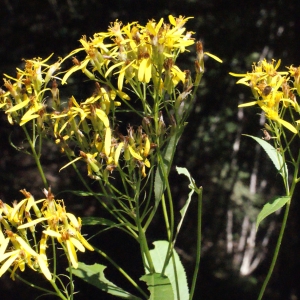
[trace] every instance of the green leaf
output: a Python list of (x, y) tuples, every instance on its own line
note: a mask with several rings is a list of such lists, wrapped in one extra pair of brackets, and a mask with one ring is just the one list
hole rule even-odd
[(162, 194), (164, 193), (166, 186), (165, 182), (168, 178), (164, 178), (164, 173), (168, 177), (173, 159), (177, 144), (179, 140), (184, 128), (183, 128), (176, 133), (172, 135), (166, 146), (162, 152), (162, 161), (158, 163), (155, 176), (154, 188), (155, 202), (155, 207), (156, 205), (157, 207), (161, 200)]
[(271, 144), (260, 138), (255, 137), (250, 135), (244, 135), (250, 137), (257, 141), (262, 147), (265, 151), (274, 164), (276, 168), (284, 179), (285, 179), (287, 183), (288, 180), (288, 171), (286, 163), (284, 163), (283, 157), (280, 152), (277, 151)]
[(104, 218), (94, 217), (83, 217), (82, 220), (82, 225), (100, 225), (109, 226), (113, 226), (118, 225), (114, 222)]
[(188, 177), (190, 181), (190, 183), (189, 187), (191, 190), (188, 195), (188, 198), (185, 204), (180, 211), (181, 215), (181, 219), (179, 223), (178, 223), (176, 235), (174, 239), (174, 244), (175, 242), (177, 237), (183, 222), (185, 216), (189, 206), (191, 202), (191, 198), (193, 194), (196, 190), (197, 193), (198, 189), (196, 187), (195, 182), (186, 168), (178, 167), (175, 168), (180, 176), (182, 174)]
[(86, 282), (109, 294), (125, 299), (136, 300), (141, 300), (141, 298), (135, 296), (125, 291), (114, 284), (110, 281), (105, 278), (104, 271), (106, 266), (99, 264), (95, 263), (94, 265), (87, 265), (81, 262), (79, 262), (77, 269), (72, 268), (72, 273)]
[[(165, 271), (165, 274), (169, 279), (172, 286), (172, 289), (175, 296), (174, 297), (175, 300), (179, 299), (189, 299), (189, 292), (187, 280), (185, 271), (183, 266), (178, 255), (174, 249), (173, 252), (173, 256), (175, 264), (175, 268), (171, 257)], [(157, 273), (162, 272), (163, 266), (168, 253), (169, 243), (166, 241), (156, 241), (153, 243), (155, 248), (149, 251), (154, 265), (154, 267)], [(177, 297), (176, 286), (176, 281), (175, 272), (177, 273), (177, 277), (179, 289), (179, 293), (180, 297)], [(165, 299), (174, 299), (166, 297)]]
[(291, 198), (288, 196), (283, 196), (274, 199), (266, 204), (264, 206), (260, 213), (258, 215), (256, 223), (256, 230), (257, 230), (260, 223), (268, 216), (284, 206)]
[(171, 284), (167, 276), (162, 277), (160, 273), (153, 273), (155, 274), (150, 274), (144, 275), (140, 278), (141, 280), (146, 282), (148, 287), (148, 289), (150, 292), (150, 296), (149, 300), (164, 300), (168, 299), (169, 300), (173, 300), (174, 296)]

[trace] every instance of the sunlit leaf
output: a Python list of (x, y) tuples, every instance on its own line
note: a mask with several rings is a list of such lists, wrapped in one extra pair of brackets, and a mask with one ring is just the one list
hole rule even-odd
[(148, 274), (141, 277), (140, 280), (145, 281), (147, 285), (150, 292), (150, 296), (149, 300), (164, 300), (168, 299), (169, 300), (173, 300), (174, 296), (171, 284), (169, 279), (165, 276), (162, 277), (160, 273), (156, 273), (154, 274)]
[[(165, 274), (170, 281), (174, 295), (174, 298), (167, 297), (163, 299), (189, 299), (189, 291), (188, 287), (186, 274), (183, 266), (178, 255), (174, 249), (173, 251), (173, 255), (175, 266), (174, 266), (172, 257), (170, 260), (165, 270)], [(150, 253), (154, 266), (156, 272), (162, 272), (163, 268), (167, 255), (169, 243), (166, 241), (155, 241), (153, 243), (155, 247), (154, 249), (150, 250)], [(176, 285), (176, 277), (178, 281), (179, 293), (180, 297), (177, 296)], [(175, 277), (175, 271), (178, 274)]]
[(259, 225), (266, 217), (275, 212), (279, 209), (283, 207), (290, 199), (290, 197), (286, 196), (282, 196), (284, 197), (279, 197), (268, 203), (264, 205), (263, 209), (261, 211), (258, 215), (256, 223), (256, 230), (257, 230)]
[(271, 160), (274, 164), (276, 168), (282, 177), (287, 181), (288, 181), (288, 171), (286, 163), (285, 164), (282, 156), (281, 153), (276, 150), (271, 144), (264, 140), (260, 138), (255, 137), (250, 135), (244, 135), (250, 137), (257, 141), (262, 147), (265, 151)]

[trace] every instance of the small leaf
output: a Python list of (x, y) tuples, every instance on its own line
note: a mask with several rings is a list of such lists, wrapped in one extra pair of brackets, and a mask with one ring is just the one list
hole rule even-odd
[(155, 274), (148, 274), (141, 277), (140, 280), (144, 281), (147, 283), (148, 289), (150, 292), (150, 296), (149, 300), (166, 300), (164, 299), (173, 300), (174, 296), (171, 284), (169, 279), (165, 275), (164, 277), (157, 273), (153, 273)]
[(194, 179), (192, 178), (190, 174), (186, 168), (178, 167), (176, 167), (177, 172), (181, 175), (182, 174), (188, 177), (190, 181), (190, 183), (189, 187), (191, 190), (188, 195), (188, 199), (187, 199), (185, 204), (180, 211), (181, 216), (181, 220), (179, 222), (177, 227), (177, 231), (174, 239), (174, 243), (175, 243), (184, 219), (189, 206), (191, 202), (192, 196), (195, 191), (198, 192), (198, 190), (195, 185)]
[(140, 300), (141, 298), (135, 296), (125, 291), (114, 284), (105, 278), (104, 271), (106, 266), (99, 264), (95, 263), (94, 265), (87, 265), (83, 263), (79, 262), (77, 269), (72, 268), (72, 273), (86, 282), (109, 294), (125, 299), (136, 300)]
[(282, 156), (281, 153), (276, 150), (271, 144), (262, 139), (249, 135), (244, 135), (250, 137), (257, 141), (262, 147), (265, 151), (274, 164), (276, 168), (279, 172), (282, 177), (286, 180), (286, 183), (288, 180), (288, 171), (286, 163), (285, 164)]
[(279, 197), (274, 199), (273, 201), (266, 204), (264, 206), (260, 213), (258, 215), (256, 223), (256, 230), (257, 230), (260, 223), (268, 216), (284, 206), (290, 199), (290, 197), (288, 196), (282, 196), (284, 197)]

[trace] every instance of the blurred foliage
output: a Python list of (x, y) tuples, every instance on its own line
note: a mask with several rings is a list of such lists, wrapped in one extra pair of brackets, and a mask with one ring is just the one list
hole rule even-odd
[[(252, 62), (262, 59), (282, 59), (282, 66), (300, 65), (299, 44), (300, 24), (298, 18), (300, 10), (300, 2), (296, 0), (287, 1), (278, 0), (242, 2), (238, 1), (196, 0), (174, 1), (126, 0), (105, 1), (89, 0), (55, 0), (41, 1), (3, 0), (1, 5), (0, 32), (0, 73), (14, 74), (15, 67), (22, 65), (22, 58), (45, 57), (54, 52), (56, 57), (65, 55), (77, 45), (81, 35), (91, 36), (96, 32), (106, 29), (109, 23), (117, 19), (124, 22), (138, 20), (142, 23), (151, 18), (158, 19), (171, 15), (195, 16), (189, 23), (189, 30), (195, 31), (195, 37), (202, 40), (206, 51), (210, 51), (225, 60), (221, 66), (210, 60), (206, 61), (206, 71), (195, 105), (195, 110), (179, 146), (175, 165), (187, 167), (198, 184), (204, 186), (203, 255), (200, 271), (199, 287), (195, 299), (227, 299), (255, 299), (270, 262), (281, 218), (277, 216), (270, 217), (257, 236), (258, 241), (263, 240), (264, 232), (272, 221), (276, 221), (268, 247), (256, 249), (265, 252), (266, 257), (255, 271), (249, 276), (241, 276), (233, 261), (234, 255), (226, 250), (227, 238), (228, 212), (233, 211), (232, 231), (234, 244), (241, 238), (242, 223), (245, 216), (254, 221), (263, 204), (274, 195), (281, 193), (282, 189), (272, 165), (261, 150), (256, 147), (255, 143), (240, 134), (245, 133), (261, 137), (263, 122), (255, 108), (245, 111), (237, 109), (237, 104), (251, 97), (248, 90), (234, 84), (236, 79), (229, 77), (228, 72), (243, 73), (251, 69)], [(8, 126), (5, 116), (0, 115), (1, 132), (0, 163), (0, 198), (8, 202), (19, 199), (18, 189), (25, 188), (33, 193), (40, 192), (41, 181), (33, 171), (34, 163), (6, 144), (9, 139), (18, 147), (24, 147), (18, 128)], [(300, 249), (298, 213), (300, 206), (295, 200), (278, 265), (264, 299), (300, 299), (298, 278), (300, 261), (298, 253)], [(73, 188), (76, 184), (80, 188), (70, 170), (57, 176), (57, 172), (64, 162), (58, 160), (58, 154), (54, 148), (42, 157), (54, 192)], [(185, 225), (186, 231), (177, 242), (186, 265), (192, 270), (194, 258), (194, 219), (192, 211), (188, 221)], [(73, 197), (66, 204), (73, 210), (80, 211), (82, 216), (97, 214), (97, 207), (91, 200)], [(104, 248), (115, 249), (115, 255), (122, 261), (120, 246), (112, 239), (120, 233), (103, 233), (99, 238)], [(187, 192), (187, 182), (180, 182), (174, 174), (174, 191), (178, 196), (177, 206), (179, 209)], [(16, 290), (15, 283), (4, 277), (1, 281), (1, 293), (6, 292), (6, 300), (15, 298), (8, 296), (12, 289)], [(79, 85), (74, 82), (74, 90), (83, 99), (90, 88), (89, 84)], [(92, 288), (80, 283), (79, 290), (93, 294)], [(153, 237), (159, 238), (159, 219), (153, 231)], [(194, 54), (191, 50), (190, 55), (184, 65), (193, 60)], [(34, 299), (31, 289), (27, 299)], [(133, 255), (136, 249), (132, 246)]]

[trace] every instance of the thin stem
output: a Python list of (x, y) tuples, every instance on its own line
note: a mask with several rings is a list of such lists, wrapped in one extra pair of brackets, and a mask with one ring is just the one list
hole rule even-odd
[[(100, 197), (97, 196), (90, 187), (85, 180), (77, 168), (74, 162), (72, 165), (79, 178), (84, 185), (87, 190), (88, 191), (93, 195), (102, 206), (122, 224), (127, 223), (125, 219), (124, 221), (122, 218), (122, 215), (119, 214), (118, 211), (116, 213), (110, 209), (104, 201), (101, 201)], [(126, 225), (127, 232), (132, 236), (135, 238), (137, 238), (137, 236), (133, 229), (131, 227), (127, 226)], [(110, 197), (109, 196), (102, 183), (100, 181), (100, 185), (102, 190), (106, 197)], [(70, 161), (72, 160), (70, 156), (66, 153)], [(118, 215), (115, 214), (117, 213)]]
[[(65, 298), (62, 294), (62, 297), (61, 297), (56, 293), (47, 289), (41, 287), (34, 284), (33, 283), (26, 280), (16, 273), (15, 272), (14, 276), (24, 283), (33, 288), (39, 290), (48, 294), (49, 295), (59, 296), (62, 299), (67, 300), (69, 299)], [(9, 269), (7, 270), (11, 272), (11, 270)], [(60, 294), (62, 293), (59, 290)]]
[(23, 126), (21, 126), (25, 133), (27, 140), (28, 141), (31, 148), (32, 153), (36, 164), (42, 179), (44, 185), (47, 190), (48, 188), (48, 183), (43, 170), (42, 166), (40, 162), (40, 155), (38, 155), (35, 149), (34, 143), (33, 142), (24, 124)]
[[(148, 246), (146, 235), (141, 223), (140, 210), (141, 206), (139, 201), (140, 191), (140, 186), (141, 178), (139, 175), (139, 177), (136, 181), (136, 188), (135, 201), (136, 205), (135, 212), (136, 215), (135, 220), (138, 230), (139, 236), (139, 242), (141, 251), (141, 255), (144, 265), (144, 267), (148, 269), (151, 274), (155, 273), (155, 270), (151, 255)], [(145, 256), (148, 264), (146, 264), (144, 258), (144, 254)]]
[(275, 251), (273, 256), (271, 264), (267, 275), (265, 279), (262, 287), (259, 294), (258, 299), (259, 300), (261, 300), (264, 294), (266, 288), (271, 277), (276, 263), (283, 237), (285, 228), (286, 226), (288, 216), (290, 207), (290, 204), (291, 200), (289, 200), (286, 205), (284, 216), (280, 232), (276, 245)]
[(55, 282), (55, 280), (50, 280), (50, 282), (56, 292), (56, 295), (60, 298), (64, 300), (69, 300), (69, 298), (64, 296), (57, 286)]
[[(56, 243), (54, 237), (51, 237), (52, 248), (53, 254), (53, 274), (55, 275), (54, 278), (56, 277), (57, 260), (56, 253)], [(55, 282), (55, 279), (54, 280)]]
[(105, 253), (99, 249), (94, 246), (93, 245), (94, 250), (101, 255), (113, 265), (128, 281), (146, 298), (144, 299), (148, 299), (149, 297), (138, 285), (126, 272), (126, 271), (119, 266), (116, 262)]
[(201, 254), (201, 250), (202, 230), (202, 187), (199, 188), (198, 198), (198, 202), (197, 221), (197, 230), (198, 228), (197, 235), (197, 242), (196, 255), (195, 268), (193, 276), (189, 299), (192, 300), (193, 298), (194, 292), (195, 290), (200, 263)]
[(293, 178), (292, 186), (288, 195), (290, 198), (286, 205), (284, 216), (281, 227), (280, 233), (278, 238), (277, 241), (274, 254), (272, 260), (269, 270), (259, 294), (258, 299), (259, 300), (261, 300), (264, 294), (265, 290), (273, 272), (279, 253), (284, 233), (284, 232), (287, 222), (291, 201), (297, 182), (297, 178), (299, 169), (300, 159), (300, 151), (299, 151), (296, 164), (294, 165), (295, 169), (294, 171)]

